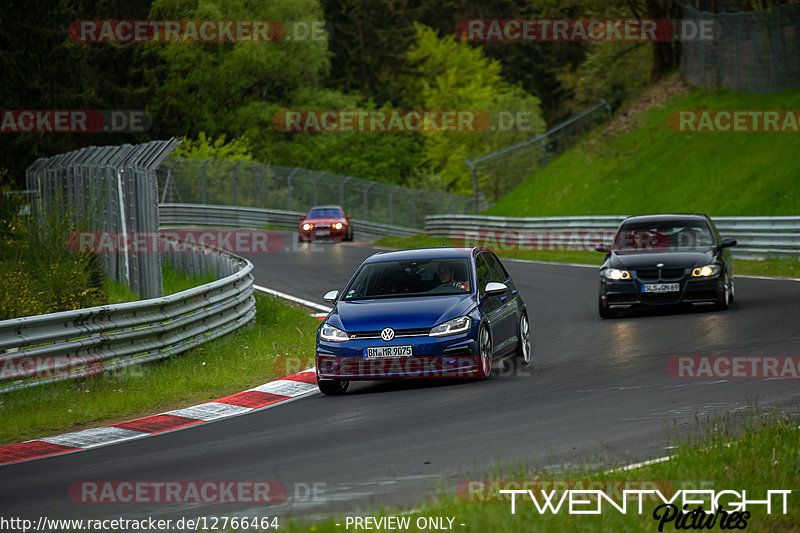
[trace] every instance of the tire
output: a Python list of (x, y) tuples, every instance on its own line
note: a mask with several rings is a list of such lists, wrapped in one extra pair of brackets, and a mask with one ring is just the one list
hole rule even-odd
[(726, 276), (722, 293), (718, 297), (718, 301), (717, 308), (720, 310), (725, 310), (729, 307), (733, 300), (731, 287), (732, 285), (732, 280)]
[(353, 235), (352, 226), (348, 225), (348, 229), (344, 240), (347, 241), (353, 241)]
[(322, 380), (318, 379), (317, 382), (320, 392), (324, 395), (343, 395), (347, 390), (350, 382), (346, 380)]
[(520, 319), (519, 330), (519, 339), (516, 351), (516, 355), (513, 360), (515, 365), (519, 367), (530, 365), (532, 360), (532, 349), (530, 337), (530, 327), (528, 318), (526, 313), (523, 313)]
[(617, 317), (617, 312), (608, 308), (607, 304), (601, 299), (603, 298), (598, 298), (598, 310), (599, 316), (603, 319), (609, 319)]
[(491, 373), (491, 366), (492, 342), (490, 333), (488, 328), (485, 324), (480, 327), (478, 338), (478, 355), (477, 368), (475, 372), (475, 377), (479, 379), (488, 379)]

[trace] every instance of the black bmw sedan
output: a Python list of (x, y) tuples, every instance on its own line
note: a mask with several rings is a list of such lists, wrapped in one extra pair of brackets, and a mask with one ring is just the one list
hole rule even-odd
[(655, 214), (629, 217), (622, 222), (611, 245), (601, 244), (595, 249), (608, 254), (600, 268), (599, 313), (602, 318), (614, 318), (619, 310), (641, 307), (663, 306), (684, 303), (698, 305), (712, 305), (725, 310), (734, 299), (734, 285), (730, 247), (737, 245), (733, 239), (721, 239), (711, 219), (703, 214)]

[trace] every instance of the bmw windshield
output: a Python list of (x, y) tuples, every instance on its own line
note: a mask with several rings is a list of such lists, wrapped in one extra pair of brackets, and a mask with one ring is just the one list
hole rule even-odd
[(656, 251), (660, 252), (681, 251), (706, 251), (715, 244), (715, 239), (709, 227), (704, 223), (697, 221), (671, 221), (663, 222), (634, 223), (623, 225), (615, 237), (613, 247), (614, 251), (629, 252)]
[(346, 289), (342, 299), (345, 301), (418, 296), (453, 295), (469, 293), (472, 285), (468, 258), (444, 258), (442, 259), (431, 259), (391, 261), (369, 263), (363, 266)]

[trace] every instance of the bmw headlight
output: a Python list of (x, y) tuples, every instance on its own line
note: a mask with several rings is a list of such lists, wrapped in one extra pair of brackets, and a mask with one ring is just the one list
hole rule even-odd
[(342, 223), (338, 222), (333, 224), (333, 228), (337, 230), (342, 229), (343, 225)]
[(720, 271), (720, 265), (706, 265), (701, 267), (697, 267), (692, 270), (691, 277), (708, 277), (717, 275)]
[(320, 339), (331, 342), (340, 342), (348, 340), (349, 338), (346, 332), (327, 323), (322, 326), (320, 333)]
[(308, 223), (304, 223), (302, 226), (303, 230), (307, 231), (313, 228), (313, 224)]
[(626, 270), (612, 269), (606, 269), (603, 273), (606, 279), (617, 281), (615, 280), (626, 280), (631, 279), (630, 273)]
[(429, 334), (431, 337), (445, 336), (463, 333), (469, 330), (471, 325), (471, 319), (467, 316), (463, 316), (447, 321), (432, 328)]

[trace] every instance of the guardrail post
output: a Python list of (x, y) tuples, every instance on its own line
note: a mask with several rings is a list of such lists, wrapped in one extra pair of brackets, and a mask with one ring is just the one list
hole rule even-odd
[(237, 169), (241, 166), (243, 162), (239, 161), (234, 167), (232, 171), (232, 190), (233, 204), (234, 206), (238, 205), (237, 200), (237, 178), (236, 173)]
[(417, 227), (416, 207), (416, 202), (417, 198), (423, 191), (422, 189), (418, 189), (414, 194), (412, 197), (412, 225), (413, 227)]
[(259, 174), (259, 199), (258, 204), (260, 208), (263, 208), (263, 188), (264, 190), (263, 183), (263, 178), (266, 171), (271, 165), (266, 163)]
[(318, 202), (317, 201), (317, 182), (323, 177), (325, 173), (324, 171), (320, 171), (316, 178), (314, 179), (312, 183), (313, 191), (313, 203), (315, 206)]
[(206, 187), (205, 170), (206, 166), (210, 163), (211, 159), (207, 159), (204, 163), (201, 168), (200, 176), (201, 188), (201, 202), (203, 205), (207, 204), (206, 191)]
[(401, 187), (397, 184), (394, 189), (390, 192), (388, 197), (389, 209), (389, 224), (393, 226), (393, 197), (394, 193)]
[(364, 211), (364, 219), (368, 221), (368, 192), (370, 188), (374, 186), (377, 182), (372, 182), (364, 189), (363, 193)]
[(287, 209), (291, 211), (292, 209), (292, 177), (299, 171), (299, 167), (295, 167), (293, 171), (287, 176), (287, 194), (288, 204)]
[(347, 176), (340, 184), (340, 204), (343, 208), (344, 206), (344, 187), (347, 182), (351, 180), (351, 176)]

